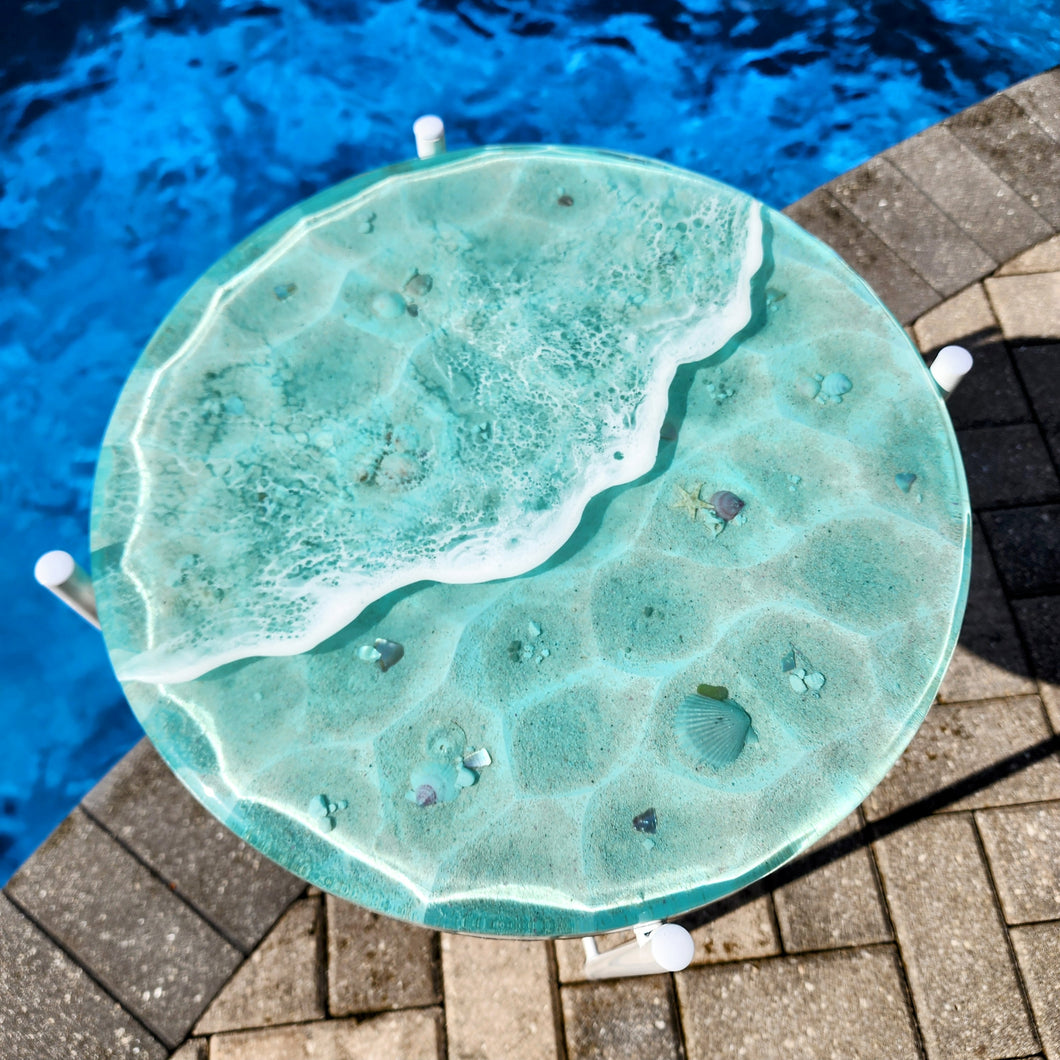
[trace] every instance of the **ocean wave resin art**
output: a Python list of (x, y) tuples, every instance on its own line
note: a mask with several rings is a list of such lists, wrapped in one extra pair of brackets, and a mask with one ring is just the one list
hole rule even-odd
[(923, 718), (952, 651), (967, 592), (969, 516), (966, 488), (949, 419), (917, 352), (874, 295), (832, 253), (785, 218), (730, 188), (653, 161), (567, 148), (493, 148), (403, 164), (351, 180), (280, 216), (226, 256), (178, 303), (133, 370), (104, 441), (93, 504), (93, 575), (107, 644), (130, 701), (155, 745), (196, 796), (239, 835), (309, 881), (380, 912), (448, 929), (521, 936), (586, 933), (685, 911), (756, 879), (809, 844), (852, 810), (891, 765)]

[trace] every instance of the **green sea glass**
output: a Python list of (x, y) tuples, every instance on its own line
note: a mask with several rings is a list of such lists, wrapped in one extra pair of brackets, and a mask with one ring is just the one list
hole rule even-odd
[(585, 934), (686, 911), (753, 881), (804, 848), (853, 809), (886, 772), (921, 722), (953, 649), (968, 577), (969, 502), (951, 425), (928, 373), (899, 326), (848, 267), (789, 220), (730, 188), (659, 163), (601, 152), (560, 148), (493, 148), (403, 164), (344, 183), (278, 218), (227, 255), (178, 303), (133, 370), (104, 441), (93, 507), (93, 576), (107, 644), (132, 706), (163, 756), (208, 809), (260, 850), (317, 885), (383, 913), (447, 929), (517, 936)]

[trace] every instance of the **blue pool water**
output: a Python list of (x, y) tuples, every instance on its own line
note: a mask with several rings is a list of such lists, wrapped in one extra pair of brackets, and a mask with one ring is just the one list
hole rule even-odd
[(0, 48), (0, 487), (3, 563), (2, 659), (4, 740), (0, 741), (0, 881), (4, 880), (138, 735), (97, 634), (33, 584), (31, 570), (38, 553), (65, 546), (86, 563), (91, 486), (98, 443), (122, 381), (151, 332), (186, 287), (229, 246), (282, 208), (352, 173), (410, 155), (413, 117), (432, 110), (446, 117), (450, 145), (546, 141), (609, 147), (661, 158), (732, 183), (779, 207), (915, 131), (1060, 60), (1057, 0), (871, 0), (856, 6), (818, 0), (775, 0), (771, 3), (589, 0), (375, 0), (354, 5), (336, 0), (131, 0), (32, 0), (8, 12)]

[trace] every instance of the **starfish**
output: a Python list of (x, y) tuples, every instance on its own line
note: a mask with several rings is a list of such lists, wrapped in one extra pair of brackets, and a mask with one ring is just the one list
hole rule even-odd
[(679, 495), (677, 501), (671, 505), (672, 508), (689, 513), (690, 518), (695, 521), (698, 515), (699, 511), (710, 506), (700, 498), (700, 494), (704, 483), (700, 483), (687, 490), (677, 484), (675, 487)]

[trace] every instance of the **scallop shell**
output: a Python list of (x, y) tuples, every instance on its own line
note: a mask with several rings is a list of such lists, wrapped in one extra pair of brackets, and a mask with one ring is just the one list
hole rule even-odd
[(718, 700), (690, 693), (677, 709), (674, 726), (679, 743), (690, 756), (715, 768), (721, 768), (732, 763), (742, 751), (751, 731), (751, 718), (741, 706), (732, 700)]
[(458, 772), (451, 764), (430, 761), (421, 763), (412, 770), (410, 778), (410, 789), (406, 794), (406, 798), (422, 807), (451, 801), (457, 797), (462, 786)]

